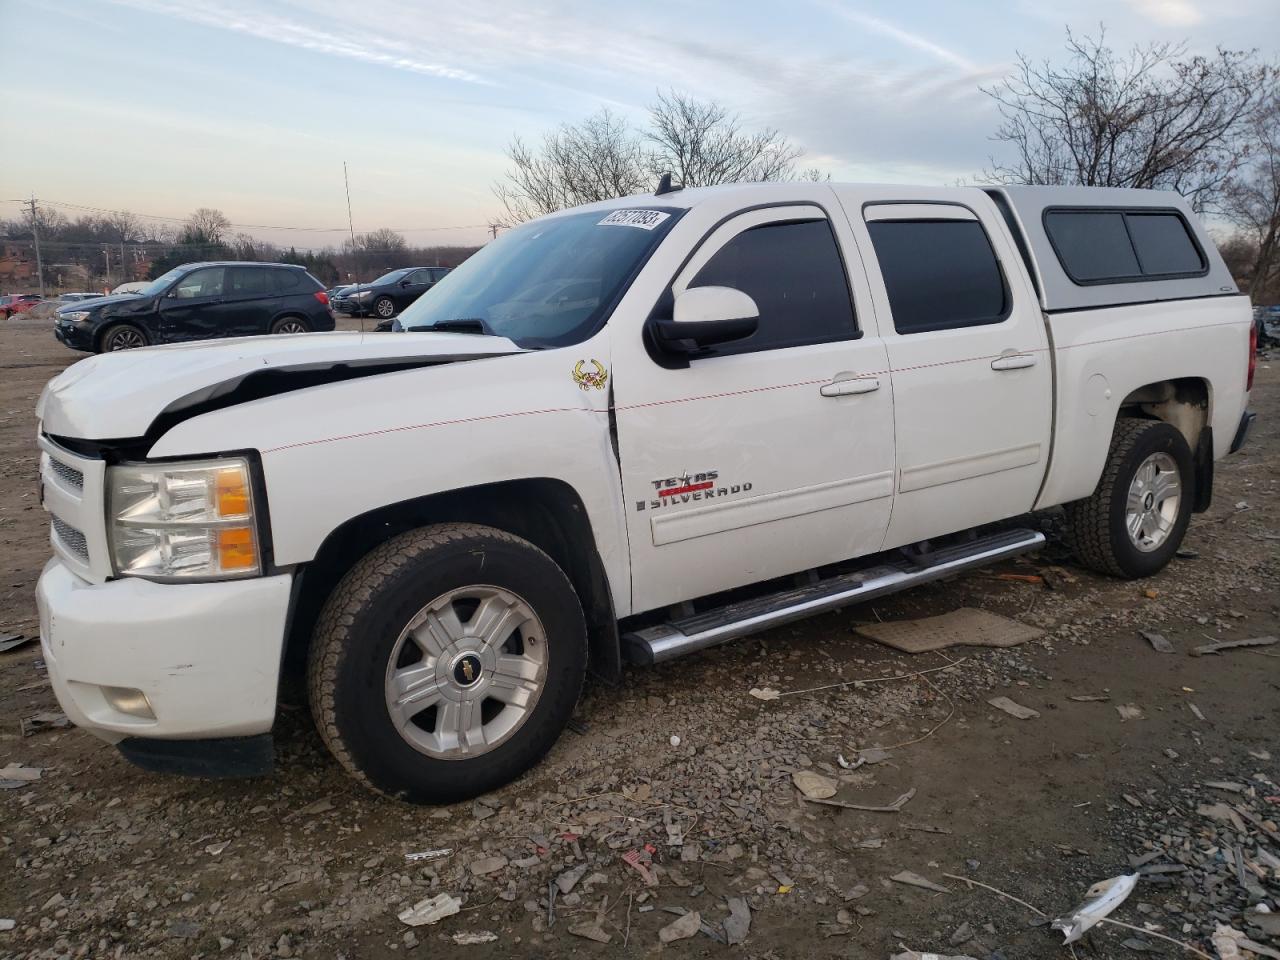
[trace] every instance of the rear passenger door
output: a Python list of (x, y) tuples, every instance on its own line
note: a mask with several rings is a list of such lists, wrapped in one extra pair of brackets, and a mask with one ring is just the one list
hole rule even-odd
[(280, 299), (268, 267), (229, 267), (221, 312), (223, 336), (232, 337), (268, 333)]
[(885, 545), (888, 549), (1019, 514), (1032, 508), (1047, 468), (1052, 421), (1052, 367), (1040, 305), (992, 201), (975, 190), (968, 202), (860, 202), (842, 196), (856, 232), (865, 237), (872, 294), (885, 336), (892, 378), (897, 455), (896, 497)]
[[(759, 308), (759, 328), (751, 337), (704, 350), (682, 367), (648, 351), (639, 340), (614, 343), (616, 421), (632, 564), (634, 610), (647, 610), (878, 550), (889, 518), (893, 476), (892, 405), (883, 343), (862, 318), (871, 314), (861, 263), (845, 265), (841, 247), (850, 245), (848, 228), (829, 220), (822, 206), (798, 204), (745, 211), (712, 228), (669, 284), (672, 297), (691, 287), (726, 286), (748, 293)], [(654, 310), (670, 310), (669, 300)]]

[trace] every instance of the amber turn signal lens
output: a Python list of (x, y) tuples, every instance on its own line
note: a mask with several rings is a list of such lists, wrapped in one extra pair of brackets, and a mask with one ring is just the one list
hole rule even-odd
[(224, 518), (246, 516), (250, 513), (250, 493), (246, 471), (240, 468), (218, 470), (215, 481), (217, 515)]
[(258, 560), (252, 527), (229, 527), (218, 529), (217, 534), (219, 566), (222, 571), (228, 572), (249, 570), (257, 568)]

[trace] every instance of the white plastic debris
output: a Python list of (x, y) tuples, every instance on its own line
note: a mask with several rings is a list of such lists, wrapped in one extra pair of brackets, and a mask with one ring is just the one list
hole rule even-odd
[(397, 918), (410, 927), (432, 924), (446, 917), (459, 913), (461, 908), (461, 900), (443, 893), (436, 896), (425, 899), (400, 913)]
[(1053, 920), (1050, 926), (1065, 933), (1064, 945), (1076, 942), (1090, 929), (1120, 906), (1136, 887), (1139, 877), (1137, 873), (1115, 877), (1095, 883), (1086, 893), (1084, 902), (1070, 915)]
[(778, 699), (781, 695), (779, 691), (768, 687), (761, 688), (751, 688), (749, 691), (750, 696), (763, 701), (770, 701)]
[(671, 747), (679, 747), (681, 743), (681, 738), (677, 735), (672, 734), (669, 740)]

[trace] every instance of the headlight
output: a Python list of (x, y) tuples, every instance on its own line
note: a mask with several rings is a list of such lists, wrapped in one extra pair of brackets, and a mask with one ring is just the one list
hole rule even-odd
[(241, 457), (199, 462), (121, 465), (108, 467), (108, 524), (113, 566), (117, 574), (162, 579), (222, 579), (258, 575), (261, 568), (249, 462)]
[(59, 319), (74, 322), (80, 322), (88, 319), (90, 315), (90, 311), (70, 311), (62, 312), (60, 311), (57, 315)]
[(358, 299), (364, 299), (374, 295), (374, 290), (365, 290), (359, 291), (349, 295), (353, 298)]

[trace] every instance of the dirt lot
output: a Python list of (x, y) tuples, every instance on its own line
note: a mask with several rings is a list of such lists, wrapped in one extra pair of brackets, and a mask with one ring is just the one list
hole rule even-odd
[[(886, 958), (906, 948), (985, 959), (1065, 958), (1072, 954), (1034, 912), (960, 878), (1003, 890), (1054, 917), (1072, 910), (1092, 882), (1127, 872), (1144, 857), (1140, 886), (1113, 918), (1194, 944), (1214, 957), (1208, 938), (1222, 921), (1280, 948), (1275, 921), (1253, 911), (1258, 902), (1280, 909), (1277, 761), (1280, 645), (1192, 658), (1193, 645), (1280, 633), (1280, 371), (1263, 361), (1252, 405), (1263, 415), (1248, 448), (1220, 465), (1214, 507), (1193, 521), (1185, 557), (1150, 582), (1112, 582), (1079, 570), (1056, 544), (1035, 558), (820, 618), (653, 670), (629, 670), (620, 689), (590, 688), (571, 731), (536, 771), (482, 802), (441, 809), (413, 808), (371, 796), (348, 780), (322, 749), (303, 703), (286, 701), (278, 726), (278, 770), (269, 780), (202, 782), (147, 775), (77, 729), (20, 733), (21, 718), (58, 709), (34, 644), (0, 656), (0, 763), (43, 768), (39, 781), (0, 793), (0, 912), (1, 957), (292, 957), (652, 955), (660, 950), (690, 956)], [(35, 633), (34, 584), (49, 551), (37, 495), (33, 405), (44, 382), (78, 357), (54, 342), (46, 321), (0, 324), (0, 633)], [(1042, 638), (1010, 650), (959, 648), (909, 658), (857, 636), (857, 625), (945, 612), (968, 604), (1044, 629)], [(1106, 925), (1074, 947), (1079, 957), (1189, 956), (1155, 937)], [(915, 789), (898, 813), (866, 812), (804, 802), (791, 774), (807, 767), (839, 780), (838, 800), (879, 806)], [(438, 892), (461, 898), (461, 913), (413, 930), (396, 919), (400, 910)], [(741, 946), (720, 945), (728, 898), (742, 898), (752, 917)], [(700, 912), (705, 932), (660, 948), (658, 931), (686, 910)], [(584, 876), (556, 899), (549, 927), (548, 884), (577, 866)], [(874, 746), (889, 748), (887, 757), (849, 772), (838, 763)], [(1022, 721), (987, 704), (1001, 694), (1039, 713)], [(1056, 589), (999, 574), (1036, 574), (1057, 563)], [(922, 876), (947, 892), (890, 881), (903, 870)], [(1177, 652), (1158, 654), (1138, 630), (1161, 633)], [(405, 853), (448, 847), (449, 857), (409, 863)], [(656, 887), (622, 857), (637, 848)], [(747, 692), (767, 686), (785, 695), (765, 702)], [(587, 938), (598, 914), (607, 945)]]

